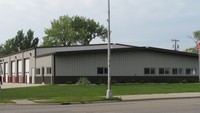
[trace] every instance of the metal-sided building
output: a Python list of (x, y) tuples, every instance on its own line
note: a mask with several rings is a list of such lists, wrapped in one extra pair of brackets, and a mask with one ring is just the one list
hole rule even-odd
[[(58, 47), (39, 47), (23, 51), (0, 58), (0, 64), (3, 68), (3, 72), (2, 77), (4, 82), (21, 83), (34, 83), (58, 84), (65, 83), (74, 83), (81, 77), (87, 77), (91, 82), (96, 83), (105, 83), (107, 79), (107, 44), (92, 44), (94, 45), (82, 46)], [(111, 44), (111, 72), (112, 82), (122, 82), (120, 83), (131, 82), (179, 82), (183, 81), (192, 82), (197, 82), (199, 70), (198, 65), (198, 55), (196, 54), (178, 51), (157, 48), (149, 47), (139, 47), (127, 45), (119, 44)]]

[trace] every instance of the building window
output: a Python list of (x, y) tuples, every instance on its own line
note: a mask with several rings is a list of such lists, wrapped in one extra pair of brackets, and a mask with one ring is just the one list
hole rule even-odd
[(172, 70), (172, 74), (176, 75), (180, 75), (183, 74), (183, 69), (181, 68), (173, 68)]
[(108, 73), (108, 69), (104, 67), (98, 67), (97, 70), (97, 74), (107, 74)]
[(170, 68), (159, 68), (159, 74), (163, 74), (167, 75), (170, 74)]
[(106, 68), (104, 68), (104, 74), (108, 74), (108, 69)]
[(196, 75), (196, 69), (194, 68), (186, 68), (186, 75)]
[(36, 74), (40, 74), (40, 68), (36, 68)]
[(47, 67), (47, 74), (51, 74), (51, 67)]
[(159, 68), (159, 74), (164, 74), (164, 68)]
[(165, 74), (170, 74), (170, 68), (165, 68)]
[(144, 74), (156, 74), (156, 68), (144, 68)]

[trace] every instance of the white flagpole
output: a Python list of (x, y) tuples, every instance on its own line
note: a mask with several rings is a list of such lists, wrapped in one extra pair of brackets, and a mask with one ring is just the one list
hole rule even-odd
[(106, 98), (108, 99), (112, 98), (111, 83), (110, 67), (111, 59), (111, 52), (110, 48), (111, 50), (110, 43), (110, 34), (111, 36), (110, 31), (110, 0), (108, 0), (108, 21), (107, 19), (108, 23), (108, 35), (107, 33), (108, 37), (108, 88), (106, 94)]
[(197, 44), (198, 48), (198, 55), (199, 67), (199, 83), (200, 81), (200, 41), (198, 41), (198, 46)]

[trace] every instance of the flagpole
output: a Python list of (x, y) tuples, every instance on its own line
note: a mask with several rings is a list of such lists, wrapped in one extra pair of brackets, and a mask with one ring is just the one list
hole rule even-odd
[(112, 98), (111, 83), (110, 67), (111, 59), (111, 54), (110, 39), (110, 35), (111, 37), (110, 30), (110, 0), (108, 0), (108, 21), (107, 19), (108, 23), (108, 34), (107, 32), (108, 38), (108, 68), (107, 66), (108, 70), (108, 88), (106, 94), (106, 98), (108, 99)]
[(199, 71), (198, 69), (199, 73), (199, 83), (200, 81), (200, 41), (198, 41), (198, 57), (199, 67)]

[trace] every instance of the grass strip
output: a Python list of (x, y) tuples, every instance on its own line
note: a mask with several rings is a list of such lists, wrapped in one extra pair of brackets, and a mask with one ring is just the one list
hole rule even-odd
[[(4, 100), (8, 100), (23, 99), (38, 100), (42, 100), (42, 102), (53, 102), (57, 103), (64, 102), (83, 102), (102, 101), (106, 101), (105, 96), (107, 88), (107, 85), (47, 85), (45, 86), (30, 87), (24, 88), (20, 88), (4, 89), (2, 90), (3, 98), (0, 102), (5, 102), (3, 100)], [(149, 94), (159, 94), (172, 93), (193, 92), (200, 92), (200, 84), (196, 83), (194, 84), (190, 83), (192, 84), (187, 83), (189, 84), (116, 84), (112, 85), (112, 89), (113, 95), (128, 95)], [(116, 100), (118, 99), (113, 99)]]

